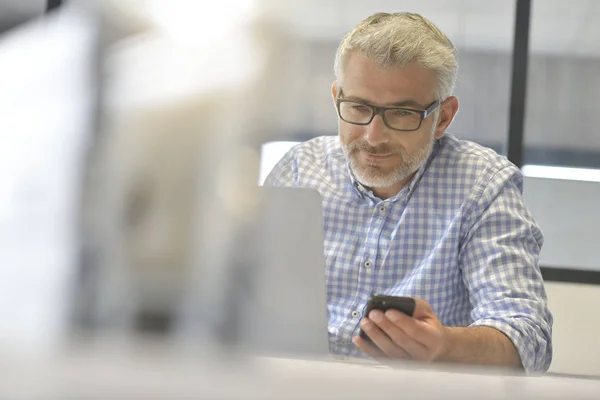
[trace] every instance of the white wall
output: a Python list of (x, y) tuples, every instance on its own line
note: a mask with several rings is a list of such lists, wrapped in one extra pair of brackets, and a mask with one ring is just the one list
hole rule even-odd
[(600, 376), (600, 313), (598, 309), (600, 302), (600, 285), (590, 285), (554, 282), (545, 282), (549, 301), (549, 306), (554, 316), (553, 338), (554, 350), (553, 361), (549, 372)]

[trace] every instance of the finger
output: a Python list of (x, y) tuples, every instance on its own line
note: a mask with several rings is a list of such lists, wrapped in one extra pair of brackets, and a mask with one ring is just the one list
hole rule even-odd
[[(387, 317), (389, 312), (394, 311), (396, 313), (403, 314), (395, 310), (389, 310), (384, 313), (380, 312), (371, 312), (368, 317), (380, 328), (382, 332), (390, 338), (394, 344), (402, 349), (409, 354), (411, 358), (415, 359), (424, 360), (429, 359), (430, 350), (425, 345), (409, 335), (402, 329), (402, 325), (395, 323)], [(393, 312), (391, 314), (393, 317)]]
[(417, 319), (421, 319), (430, 317), (435, 316), (435, 314), (429, 303), (426, 301), (418, 298), (414, 298), (415, 302), (415, 307), (413, 313), (413, 317)]
[(373, 322), (368, 318), (364, 318), (361, 322), (361, 328), (373, 342), (386, 356), (394, 358), (410, 359), (410, 355), (402, 348), (395, 344), (393, 340), (388, 336)]
[(387, 357), (383, 352), (362, 338), (357, 336), (352, 339), (353, 344), (362, 351), (371, 357), (375, 359), (382, 359)]
[(384, 314), (390, 322), (401, 330), (404, 334), (408, 336), (418, 343), (426, 348), (428, 348), (438, 342), (437, 331), (425, 321), (418, 320), (396, 310), (389, 310)]

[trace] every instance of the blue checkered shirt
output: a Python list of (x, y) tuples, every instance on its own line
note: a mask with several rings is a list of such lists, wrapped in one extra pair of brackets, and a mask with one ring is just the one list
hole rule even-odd
[(471, 142), (458, 140), (447, 133), (435, 145), (431, 155), (408, 184), (394, 197), (382, 201), (355, 180), (349, 169), (337, 136), (319, 137), (296, 146), (282, 158), (266, 179), (265, 185), (317, 188), (323, 199), (330, 350), (334, 353), (360, 357), (360, 352), (350, 341), (357, 334), (364, 307), (372, 292), (425, 299), (445, 326), (489, 326), (498, 329), (510, 338), (519, 352), (523, 366), (529, 372), (542, 372), (548, 369), (552, 356), (551, 338), (552, 316), (547, 307), (546, 295), (538, 263), (538, 257), (543, 241), (542, 233), (524, 203), (522, 196), (523, 177), (518, 168), (491, 150)]

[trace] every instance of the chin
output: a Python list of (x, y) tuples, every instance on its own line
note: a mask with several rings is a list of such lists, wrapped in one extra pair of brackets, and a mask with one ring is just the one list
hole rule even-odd
[(381, 188), (388, 187), (392, 186), (397, 183), (401, 180), (399, 176), (393, 171), (383, 173), (381, 170), (370, 167), (362, 167), (357, 170), (353, 171), (357, 180), (365, 186), (372, 188)]

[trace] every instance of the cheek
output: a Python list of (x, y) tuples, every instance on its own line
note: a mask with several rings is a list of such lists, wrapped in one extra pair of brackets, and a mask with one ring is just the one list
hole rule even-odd
[(430, 127), (425, 130), (420, 130), (417, 132), (413, 132), (413, 135), (407, 137), (403, 144), (408, 154), (413, 154), (420, 150), (427, 145), (431, 141), (432, 135), (430, 132)]
[(346, 123), (347, 122), (340, 121), (339, 126), (339, 131), (340, 139), (343, 144), (348, 144), (358, 139), (362, 136), (363, 132), (363, 127)]
[(431, 135), (427, 132), (420, 129), (419, 131), (411, 132), (401, 132), (388, 142), (388, 145), (392, 148), (398, 149), (402, 149), (407, 155), (411, 155), (415, 153), (424, 147), (430, 139), (429, 138)]

